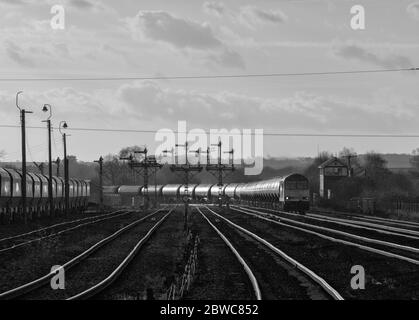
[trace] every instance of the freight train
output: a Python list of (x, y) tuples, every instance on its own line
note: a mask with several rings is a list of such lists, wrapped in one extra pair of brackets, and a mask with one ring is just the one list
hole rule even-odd
[[(22, 204), (22, 172), (12, 169), (0, 168), (0, 222), (4, 223), (10, 222), (23, 217), (24, 212)], [(49, 209), (48, 186), (49, 177), (45, 175), (34, 173), (27, 173), (26, 182), (26, 212), (30, 219), (49, 214)], [(90, 194), (90, 182), (87, 180), (69, 179), (69, 209), (72, 211), (84, 211), (87, 207)], [(65, 195), (64, 178), (53, 176), (52, 181), (53, 211), (57, 214), (64, 212), (65, 204)]]
[(303, 213), (309, 209), (309, 185), (308, 180), (304, 175), (294, 173), (284, 176), (261, 181), (245, 183), (233, 183), (222, 185), (221, 187), (216, 184), (192, 184), (188, 185), (187, 195), (185, 192), (185, 186), (180, 184), (173, 184), (152, 186), (148, 186), (148, 192), (141, 186), (118, 186), (106, 187), (110, 194), (119, 194), (121, 199), (124, 204), (133, 204), (148, 193), (150, 199), (157, 198), (158, 201), (168, 203), (183, 202), (186, 196), (189, 201), (197, 203), (214, 203), (218, 202), (220, 197), (229, 203), (245, 203), (255, 205), (268, 205), (283, 210)]

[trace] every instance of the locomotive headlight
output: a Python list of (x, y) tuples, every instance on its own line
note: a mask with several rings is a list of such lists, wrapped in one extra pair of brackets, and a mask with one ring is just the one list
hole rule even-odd
[(287, 195), (286, 200), (289, 200), (289, 196), (288, 197)]

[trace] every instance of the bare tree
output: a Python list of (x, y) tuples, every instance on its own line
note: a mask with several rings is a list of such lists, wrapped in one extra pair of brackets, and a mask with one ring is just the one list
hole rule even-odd
[(339, 152), (339, 157), (345, 157), (350, 155), (354, 155), (356, 156), (357, 154), (353, 148), (349, 148), (345, 147)]
[(120, 150), (119, 155), (119, 157), (127, 157), (135, 153), (133, 152), (138, 151), (142, 149), (141, 147), (137, 146), (133, 146), (129, 147), (126, 147)]
[(419, 148), (416, 148), (416, 149), (412, 151), (412, 156), (411, 154), (410, 162), (413, 166), (415, 169), (419, 170)]
[(108, 155), (104, 157), (103, 170), (103, 175), (106, 183), (108, 183), (112, 185), (114, 185), (118, 184), (119, 180), (118, 178), (121, 177), (121, 164), (117, 156), (113, 155)]
[(373, 151), (370, 151), (372, 152), (368, 152), (365, 156), (364, 162), (365, 171), (366, 169), (366, 174), (371, 177), (376, 177), (381, 176), (390, 172), (387, 168), (387, 162), (382, 155)]
[(354, 171), (359, 171), (360, 167), (361, 167), (359, 159), (357, 154), (353, 148), (349, 148), (345, 147), (339, 152), (339, 157), (345, 159), (345, 161), (351, 171), (351, 176), (353, 175)]

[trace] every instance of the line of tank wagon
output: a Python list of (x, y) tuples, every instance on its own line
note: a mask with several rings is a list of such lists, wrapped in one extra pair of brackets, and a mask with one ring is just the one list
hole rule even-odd
[[(3, 220), (4, 215), (8, 214), (9, 218), (13, 220), (16, 214), (23, 214), (22, 201), (22, 172), (12, 169), (0, 168), (0, 212)], [(35, 215), (40, 216), (49, 212), (48, 184), (49, 178), (48, 176), (36, 173), (27, 173), (26, 184), (26, 205), (27, 211), (31, 216)], [(90, 182), (87, 180), (73, 179), (69, 179), (69, 208), (74, 211), (84, 211), (87, 207), (90, 195)], [(64, 211), (65, 203), (65, 195), (64, 178), (53, 176), (52, 181), (53, 211), (57, 213)]]
[[(308, 179), (303, 175), (294, 173), (284, 176), (261, 181), (245, 183), (234, 183), (226, 184), (220, 187), (216, 184), (192, 184), (188, 185), (188, 195), (189, 201), (200, 203), (204, 202), (209, 203), (217, 202), (220, 196), (232, 203), (237, 202), (260, 203), (270, 203), (286, 211), (294, 211), (303, 212), (309, 209), (309, 186)], [(165, 185), (148, 185), (148, 194), (150, 198), (156, 197), (165, 202), (178, 202), (182, 201), (185, 194), (185, 185), (179, 184), (169, 184)], [(124, 185), (120, 186), (112, 186), (104, 187), (104, 194), (118, 194), (123, 198), (142, 197), (146, 194), (144, 186), (132, 185)]]

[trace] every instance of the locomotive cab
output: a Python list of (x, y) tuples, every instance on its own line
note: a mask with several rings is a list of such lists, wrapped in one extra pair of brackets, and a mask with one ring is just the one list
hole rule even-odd
[(305, 176), (298, 174), (291, 174), (290, 176), (284, 177), (280, 184), (280, 201), (283, 206), (283, 210), (288, 211), (292, 211), (304, 214), (309, 208), (309, 191), (308, 180)]

